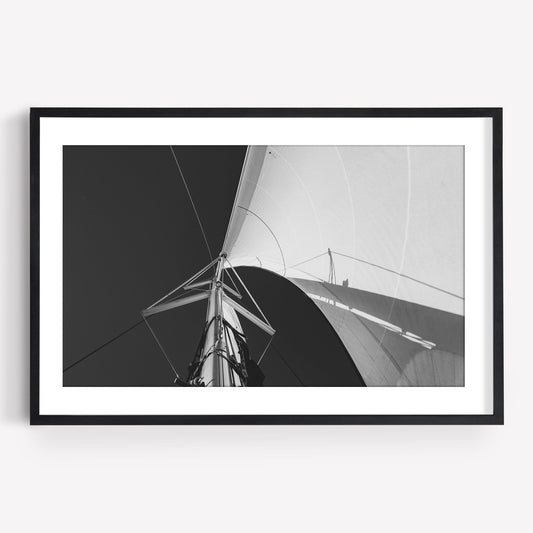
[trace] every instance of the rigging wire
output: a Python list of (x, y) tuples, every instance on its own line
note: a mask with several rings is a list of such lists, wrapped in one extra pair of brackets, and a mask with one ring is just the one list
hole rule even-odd
[(172, 290), (164, 296), (149, 306), (147, 310), (152, 308), (163, 301), (170, 296), (179, 290), (195, 280), (202, 275), (218, 261), (218, 257), (210, 263), (201, 270), (192, 276), (187, 280), (177, 287)]
[(359, 262), (363, 263), (368, 265), (388, 272), (410, 280), (446, 294), (459, 299), (464, 300), (464, 297), (461, 296), (441, 288), (430, 284), (407, 275), (402, 273), (376, 264), (362, 259), (351, 256), (332, 250), (332, 253)]
[(139, 325), (143, 323), (143, 318), (141, 320), (132, 325), (125, 330), (115, 336), (79, 359), (63, 369), (63, 374), (88, 358), (97, 353), (97, 352), (121, 337), (135, 328)]
[[(331, 250), (331, 254), (335, 254), (373, 267), (399, 276), (410, 280), (417, 283), (459, 299), (464, 300), (464, 297), (454, 293), (428, 283), (394, 270), (368, 261), (333, 250)], [(286, 268), (289, 270), (295, 268), (328, 254), (328, 251), (327, 251), (295, 264)], [(326, 280), (308, 272), (298, 269), (303, 273), (309, 275), (322, 282), (326, 282)], [(283, 272), (280, 270), (275, 272), (278, 273)]]
[(262, 317), (267, 324), (272, 327), (270, 323), (265, 315), (257, 303), (239, 275), (226, 257), (225, 260), (233, 271), (235, 275), (245, 290), (248, 296), (251, 300), (257, 309), (260, 313)]
[(181, 381), (181, 378), (153, 330), (144, 316), (142, 319), (105, 342), (87, 354), (64, 368), (62, 373), (65, 373), (97, 353), (102, 349), (120, 338), (131, 331), (144, 322), (148, 328), (158, 345), (166, 360), (167, 361), (176, 377)]
[(197, 220), (205, 242), (208, 252), (211, 261), (213, 261), (213, 257), (203, 226), (198, 213), (194, 202), (188, 186), (181, 168), (172, 146), (170, 146), (171, 151), (179, 171), (182, 180), (189, 198)]
[(324, 252), (322, 253), (317, 255), (311, 258), (298, 263), (288, 267), (288, 269), (296, 268), (297, 267), (309, 262), (313, 260), (321, 257), (327, 254), (328, 254), (328, 252)]
[[(298, 269), (300, 272), (310, 276), (321, 282), (326, 283), (328, 282), (326, 280), (315, 275), (309, 272), (305, 271), (301, 270), (303, 269)], [(290, 279), (289, 277), (288, 279)]]
[(235, 289), (240, 296), (240, 292), (235, 281), (232, 276), (230, 272), (230, 270), (227, 270), (228, 277), (229, 277)]
[(259, 359), (258, 358), (257, 365), (259, 366), (267, 351), (271, 344), (274, 337), (272, 336), (271, 336)]
[[(145, 322), (151, 333), (155, 339), (162, 352), (177, 378), (181, 379), (175, 368), (168, 357), (151, 327), (144, 317), (142, 319), (129, 327), (79, 359), (63, 369), (63, 374), (87, 359), (105, 347), (132, 330), (136, 327)], [(155, 302), (148, 309), (153, 307), (173, 294), (187, 284), (201, 275), (211, 267), (217, 260), (213, 260), (210, 248), (202, 225), (194, 203), (180, 166), (172, 147), (170, 146), (173, 155), (196, 216), (198, 222), (211, 260), (210, 264), (205, 267), (199, 272)]]
[(155, 334), (147, 319), (143, 315), (143, 319), (159, 347), (162, 353), (172, 370), (178, 380), (182, 381), (177, 371), (166, 352), (163, 347), (157, 336)]
[(300, 385), (304, 386), (304, 384), (294, 370), (289, 364), (283, 356), (276, 345), (272, 343), (272, 347), (274, 348), (274, 352), (284, 363), (297, 380), (300, 384)]

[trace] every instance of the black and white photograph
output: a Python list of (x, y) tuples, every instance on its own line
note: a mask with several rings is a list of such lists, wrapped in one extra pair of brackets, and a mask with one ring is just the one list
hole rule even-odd
[(533, 182), (531, 178), (533, 2), (322, 1), (110, 1), (24, 0), (1, 4), (0, 215), (0, 532), (11, 533), (360, 533), (528, 533), (533, 425), (530, 409), (533, 360), (530, 351)]
[(32, 274), (32, 410), (35, 423), (137, 422), (142, 423), (363, 423), (367, 421), (398, 423), (495, 423), (501, 419), (501, 353), (494, 342), (498, 287), (491, 271), (498, 272), (498, 242), (487, 239), (497, 207), (501, 159), (501, 109), (46, 109), (32, 109), (32, 251), (34, 259)]
[(464, 146), (380, 146), (319, 145), (169, 146), (63, 146), (63, 386), (75, 387), (463, 387), (465, 378), (464, 319)]

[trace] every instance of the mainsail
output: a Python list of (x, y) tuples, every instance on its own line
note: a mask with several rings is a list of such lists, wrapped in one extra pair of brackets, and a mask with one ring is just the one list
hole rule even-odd
[(464, 384), (463, 199), (463, 148), (458, 146), (253, 146), (248, 149), (223, 249), (230, 266), (253, 266), (277, 273), (296, 285), (313, 300), (333, 327), (354, 361), (367, 386), (460, 386)]

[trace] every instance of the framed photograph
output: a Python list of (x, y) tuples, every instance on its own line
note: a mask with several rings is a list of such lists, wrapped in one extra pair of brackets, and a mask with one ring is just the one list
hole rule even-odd
[(217, 109), (33, 108), (31, 119), (31, 424), (503, 424), (502, 112), (501, 108), (318, 109)]

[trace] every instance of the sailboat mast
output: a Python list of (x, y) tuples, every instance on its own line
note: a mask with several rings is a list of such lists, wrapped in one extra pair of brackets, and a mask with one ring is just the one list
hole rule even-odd
[(223, 301), (224, 289), (224, 263), (226, 258), (226, 254), (221, 254), (218, 259), (214, 275), (210, 285), (204, 337), (203, 344), (198, 355), (198, 365), (196, 374), (194, 378), (199, 385), (218, 387), (229, 386), (246, 386), (242, 356), (238, 346), (243, 342), (241, 338), (237, 339), (234, 331), (230, 328), (224, 314), (224, 305)]

